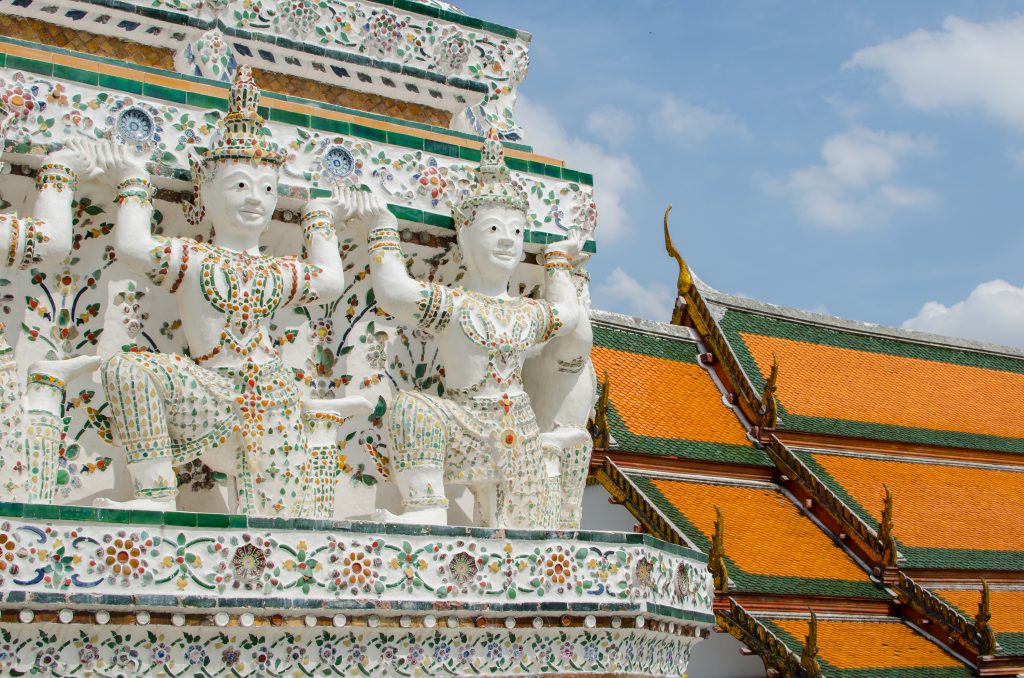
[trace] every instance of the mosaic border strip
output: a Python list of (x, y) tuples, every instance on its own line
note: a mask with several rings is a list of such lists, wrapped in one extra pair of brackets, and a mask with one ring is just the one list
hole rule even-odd
[[(0, 36), (0, 66), (104, 88), (172, 103), (226, 111), (228, 84), (224, 83), (21, 40)], [(480, 161), (480, 137), (450, 130), (342, 107), (327, 103), (267, 91), (262, 94), (265, 104), (260, 111), (268, 120), (312, 129), (331, 134), (341, 134), (473, 162)], [(530, 146), (504, 141), (506, 166), (515, 171), (592, 186), (593, 175), (544, 161), (551, 159), (533, 153)], [(149, 82), (146, 78), (132, 79), (37, 58), (10, 52), (29, 52), (44, 53), (156, 76), (166, 85)], [(290, 110), (295, 107), (309, 108), (350, 118), (346, 120)], [(406, 128), (410, 134), (373, 126), (374, 122)], [(415, 132), (426, 132), (432, 136), (448, 138), (449, 142), (425, 137)], [(15, 46), (14, 50), (4, 49), (4, 45)], [(181, 87), (166, 87), (177, 82)], [(201, 85), (199, 91), (190, 85)]]

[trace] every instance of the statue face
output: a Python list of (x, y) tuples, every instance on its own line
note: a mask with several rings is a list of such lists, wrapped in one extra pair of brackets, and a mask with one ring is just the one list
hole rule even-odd
[(221, 162), (215, 167), (214, 176), (202, 185), (202, 201), (217, 233), (229, 233), (239, 236), (258, 238), (270, 223), (277, 201), (278, 171), (276, 167), (266, 164), (232, 163)]
[(523, 212), (499, 205), (483, 205), (477, 208), (475, 217), (471, 223), (461, 229), (459, 233), (459, 242), (465, 264), (468, 268), (483, 272), (490, 271), (500, 271), (509, 277), (522, 260), (526, 219)]

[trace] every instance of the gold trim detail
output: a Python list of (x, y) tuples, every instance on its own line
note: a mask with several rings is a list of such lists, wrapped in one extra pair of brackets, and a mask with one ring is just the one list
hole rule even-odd
[(773, 362), (770, 373), (764, 385), (761, 395), (761, 413), (760, 424), (762, 431), (774, 431), (778, 421), (778, 403), (776, 394), (779, 366), (777, 354), (773, 352)]
[(885, 495), (881, 520), (879, 524), (878, 537), (882, 547), (881, 556), (882, 564), (888, 567), (896, 567), (898, 556), (897, 544), (894, 535), (893, 502), (893, 496), (887, 485), (883, 484)]
[(786, 677), (799, 677), (807, 675), (801, 665), (801, 659), (782, 641), (770, 630), (744, 609), (731, 597), (728, 610), (719, 610), (716, 614), (716, 620), (723, 629), (759, 656), (767, 669), (775, 669), (779, 675)]
[(977, 615), (975, 619), (975, 639), (979, 654), (989, 656), (995, 655), (998, 649), (994, 632), (991, 623), (990, 589), (987, 580), (982, 577), (981, 581), (982, 585), (981, 598)]
[(697, 332), (722, 367), (737, 396), (737, 404), (748, 419), (753, 422), (759, 421), (762, 407), (760, 400), (722, 331), (694, 282), (693, 276), (685, 260), (675, 247), (672, 241), (668, 225), (668, 217), (673, 205), (669, 205), (664, 214), (664, 235), (666, 252), (680, 265), (677, 280), (677, 296), (670, 324), (681, 326), (688, 323)]
[(719, 507), (715, 505), (716, 519), (714, 525), (714, 533), (710, 550), (708, 554), (708, 567), (712, 575), (716, 592), (723, 593), (729, 593), (729, 582), (728, 569), (725, 560), (724, 537), (724, 517)]
[(601, 384), (601, 390), (592, 419), (588, 423), (588, 428), (593, 439), (593, 451), (605, 452), (609, 450), (611, 436), (607, 418), (611, 383), (607, 370), (603, 371), (604, 380)]
[(800, 665), (807, 675), (813, 678), (822, 678), (822, 673), (820, 665), (817, 658), (819, 651), (817, 640), (817, 634), (818, 630), (816, 613), (810, 609), (810, 618), (808, 630), (803, 649), (800, 656)]

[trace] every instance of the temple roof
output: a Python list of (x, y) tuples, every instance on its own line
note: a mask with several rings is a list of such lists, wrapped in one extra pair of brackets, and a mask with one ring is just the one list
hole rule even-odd
[(844, 503), (875, 529), (882, 509), (884, 483), (893, 493), (895, 533), (904, 568), (1024, 571), (1024, 467), (1016, 467), (909, 457), (890, 457), (872, 454), (796, 449), (795, 453)]
[(1024, 452), (1024, 408), (1013, 406), (1024, 392), (1024, 356), (1015, 350), (856, 323), (764, 305), (715, 293), (705, 294), (719, 312), (719, 325), (755, 390), (762, 389), (776, 354), (780, 365), (778, 382), (779, 430), (919, 444), (1016, 453)]
[(697, 343), (685, 330), (661, 323), (641, 322), (622, 316), (599, 312), (594, 314), (594, 349), (591, 355), (600, 381), (606, 371), (611, 383), (608, 417), (612, 437), (618, 449), (633, 453), (766, 466), (771, 466), (767, 456), (754, 448), (736, 414), (722, 402), (722, 394), (707, 371), (699, 364)]
[[(946, 652), (897, 618), (888, 617), (866, 618), (823, 618), (819, 616), (817, 623), (818, 658), (823, 674), (830, 677), (873, 678), (955, 678), (975, 675), (961, 661)], [(808, 619), (799, 617), (775, 617), (758, 615), (758, 620), (798, 655), (802, 651), (808, 628)]]
[(888, 599), (882, 589), (871, 582), (866, 572), (805, 514), (780, 487), (772, 483), (738, 481), (728, 479), (625, 471), (625, 476), (692, 545), (706, 553), (710, 550), (717, 507), (724, 516), (726, 536), (725, 551), (732, 589), (738, 592)]
[[(990, 591), (990, 610), (992, 618), (991, 622), (996, 635), (1000, 655), (1024, 655), (1024, 588), (1002, 589), (992, 587)], [(966, 616), (971, 617), (977, 613), (981, 595), (979, 589), (932, 588), (931, 590)]]
[[(819, 613), (818, 643), (823, 676), (967, 676), (972, 664), (992, 675), (1014, 675), (1024, 664), (1024, 533), (1019, 508), (1024, 506), (1024, 417), (1014, 405), (1024, 383), (1024, 353), (1012, 349), (868, 325), (717, 294), (700, 283), (680, 292), (685, 302), (682, 327), (595, 312), (594, 366), (611, 381), (608, 421), (614, 442), (596, 478), (654, 534), (708, 552), (714, 573), (718, 561), (728, 570), (728, 588), (717, 591), (718, 622), (779, 671), (798, 667), (810, 609)], [(998, 647), (993, 657), (976, 619), (981, 576), (990, 578), (992, 625)], [(771, 418), (769, 374), (778, 355), (777, 421)], [(881, 523), (886, 486), (892, 494), (892, 540)], [(716, 508), (723, 514), (722, 557), (715, 553)], [(642, 455), (619, 460), (622, 452)], [(889, 560), (895, 543), (896, 564)]]

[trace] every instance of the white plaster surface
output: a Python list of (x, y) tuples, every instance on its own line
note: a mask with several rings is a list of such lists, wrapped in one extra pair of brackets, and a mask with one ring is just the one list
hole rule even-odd
[(738, 641), (727, 633), (712, 633), (710, 637), (696, 644), (693, 649), (687, 672), (688, 678), (762, 678), (767, 675), (762, 661), (756, 655), (746, 656), (739, 654), (742, 646)]

